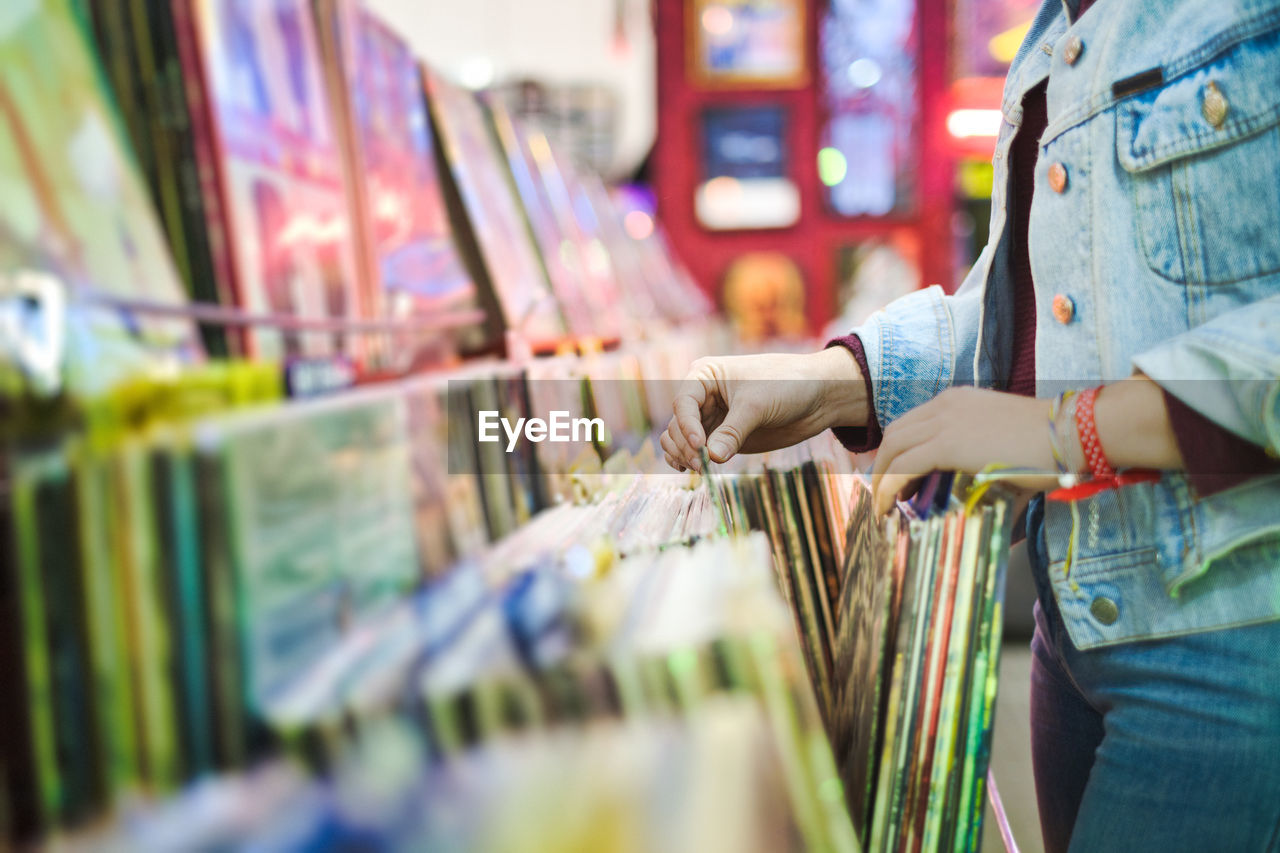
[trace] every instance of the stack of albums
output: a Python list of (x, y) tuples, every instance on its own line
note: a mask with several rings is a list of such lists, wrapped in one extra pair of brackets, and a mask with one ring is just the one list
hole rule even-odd
[[(930, 497), (927, 513), (902, 503), (887, 519), (875, 519), (868, 483), (852, 471), (850, 458), (827, 435), (797, 447), (759, 457), (742, 457), (708, 475), (725, 527), (765, 531), (771, 542), (780, 586), (789, 602), (806, 664), (839, 766), (849, 810), (863, 847), (870, 851), (973, 850), (980, 847), (999, 660), (1006, 564), (1012, 522), (1010, 505), (1002, 494), (946, 485)], [(926, 486), (938, 490), (936, 474)]]

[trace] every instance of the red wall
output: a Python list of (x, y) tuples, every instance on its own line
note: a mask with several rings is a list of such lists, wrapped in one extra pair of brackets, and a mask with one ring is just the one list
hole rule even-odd
[[(735, 257), (751, 250), (781, 251), (796, 260), (807, 282), (806, 312), (811, 329), (815, 332), (838, 312), (835, 304), (836, 252), (839, 247), (904, 226), (916, 232), (921, 250), (922, 284), (939, 283), (951, 290), (953, 273), (950, 218), (953, 207), (953, 164), (945, 147), (945, 93), (947, 84), (948, 0), (918, 0), (919, 74), (921, 101), (916, 214), (908, 218), (850, 220), (830, 214), (817, 172), (821, 110), (818, 74), (817, 25), (824, 0), (807, 0), (806, 36), (811, 85), (805, 89), (769, 90), (699, 91), (686, 72), (685, 0), (656, 0), (659, 127), (654, 151), (653, 174), (659, 215), (677, 252), (704, 288), (717, 298), (723, 273)], [(694, 193), (700, 181), (700, 113), (705, 105), (775, 103), (787, 108), (790, 121), (791, 178), (800, 190), (801, 212), (797, 225), (784, 229), (718, 232), (705, 230), (694, 217)]]

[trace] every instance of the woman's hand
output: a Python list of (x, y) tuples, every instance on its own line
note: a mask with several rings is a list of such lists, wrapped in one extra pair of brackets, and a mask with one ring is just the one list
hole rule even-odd
[[(886, 513), (913, 482), (938, 469), (976, 474), (992, 463), (1050, 471), (1055, 470), (1048, 429), (1049, 401), (969, 387), (954, 387), (905, 414), (885, 429), (873, 471), (874, 508), (878, 514)], [(1056, 485), (1054, 479), (1026, 477), (1011, 482), (1017, 487), (1036, 491)]]
[(699, 452), (705, 443), (711, 459), (722, 463), (739, 452), (761, 452), (794, 444), (833, 426), (866, 424), (869, 412), (862, 375), (852, 354), (840, 345), (810, 354), (772, 354), (699, 359), (683, 382), (673, 404), (674, 415), (660, 440), (668, 464), (677, 469), (700, 469)]

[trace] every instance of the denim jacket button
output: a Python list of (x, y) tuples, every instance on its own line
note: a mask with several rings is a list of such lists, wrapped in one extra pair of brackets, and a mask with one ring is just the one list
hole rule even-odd
[(1224, 123), (1229, 109), (1229, 103), (1215, 82), (1211, 81), (1206, 84), (1202, 102), (1202, 113), (1206, 121), (1216, 129), (1220, 129)]
[(1073, 300), (1069, 296), (1060, 293), (1054, 296), (1052, 302), (1052, 313), (1056, 321), (1063, 325), (1069, 324), (1074, 317), (1075, 308)]
[(1112, 599), (1100, 596), (1093, 600), (1090, 606), (1090, 612), (1095, 619), (1100, 623), (1108, 626), (1113, 624), (1117, 621), (1119, 616), (1118, 607)]
[(1055, 162), (1048, 167), (1048, 180), (1050, 188), (1056, 193), (1063, 193), (1067, 185), (1067, 171), (1065, 166), (1059, 162)]
[(1072, 37), (1063, 50), (1063, 58), (1067, 65), (1074, 65), (1083, 51), (1083, 43), (1079, 37)]

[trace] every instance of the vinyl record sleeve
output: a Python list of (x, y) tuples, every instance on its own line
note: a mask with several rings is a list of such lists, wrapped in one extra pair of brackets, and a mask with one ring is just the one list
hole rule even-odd
[[(18, 460), (10, 472), (12, 541), (14, 561), (0, 564), (6, 574), (4, 584), (6, 615), (14, 617), (10, 623), (15, 631), (16, 666), (3, 670), (6, 682), (12, 677), (13, 698), (4, 704), (6, 718), (15, 725), (15, 732), (5, 736), (5, 771), (10, 791), (14, 831), (20, 836), (34, 837), (48, 829), (58, 818), (63, 790), (57, 759), (57, 732), (54, 722), (54, 692), (51, 675), (52, 663), (48, 646), (43, 583), (40, 574), (40, 539), (36, 494), (41, 474), (41, 457), (28, 456)], [(51, 453), (43, 458), (44, 465), (56, 464)], [(19, 740), (16, 736), (19, 732), (27, 735)]]
[(566, 334), (558, 303), (538, 259), (537, 251), (522, 215), (503, 159), (490, 130), (484, 109), (472, 94), (453, 85), (433, 70), (423, 66), (429, 105), (437, 140), (449, 170), (449, 175), (464, 208), (465, 222), (454, 221), (455, 227), (466, 227), (480, 252), (481, 269), (486, 279), (480, 285), (488, 288), (500, 306), (504, 327), (534, 347), (555, 346)]
[(990, 541), (991, 561), (985, 605), (990, 616), (985, 612), (983, 629), (986, 646), (987, 668), (985, 691), (982, 697), (978, 741), (971, 782), (973, 794), (970, 800), (968, 849), (977, 849), (981, 842), (986, 803), (986, 775), (990, 760), (998, 679), (1003, 623), (1003, 611), (1010, 540), (1010, 527), (1013, 523), (1007, 503), (1001, 502), (994, 506), (993, 532)]
[[(156, 76), (149, 87), (159, 90), (155, 97), (159, 125), (154, 133), (163, 135), (169, 163), (163, 174), (153, 174), (152, 180), (162, 179), (172, 186), (158, 187), (176, 198), (166, 204), (177, 207), (170, 215), (170, 243), (179, 259), (179, 269), (192, 299), (216, 304), (219, 300), (218, 269), (214, 258), (188, 96), (188, 87), (171, 0), (145, 0), (145, 20), (134, 28), (150, 37), (155, 55)], [(210, 356), (225, 357), (230, 353), (228, 340), (235, 335), (226, 328), (210, 324), (201, 326), (201, 337)]]
[(918, 850), (922, 841), (929, 799), (928, 790), (937, 738), (946, 662), (951, 633), (959, 565), (959, 557), (963, 536), (962, 515), (953, 513), (942, 517), (945, 533), (943, 545), (939, 552), (938, 571), (939, 581), (938, 594), (935, 600), (923, 681), (922, 728), (912, 770), (912, 786), (910, 822), (907, 826), (908, 838), (913, 850)]
[(772, 498), (776, 502), (777, 516), (787, 547), (787, 567), (791, 573), (793, 590), (798, 603), (797, 614), (801, 627), (801, 641), (813, 684), (814, 694), (818, 697), (823, 719), (829, 720), (834, 698), (832, 687), (830, 652), (826, 637), (822, 629), (822, 616), (817, 604), (813, 578), (808, 569), (801, 539), (799, 514), (792, 501), (785, 472), (770, 468), (767, 473), (771, 487)]
[(966, 836), (967, 816), (966, 796), (971, 796), (971, 788), (967, 781), (971, 779), (977, 739), (973, 724), (974, 703), (985, 694), (986, 678), (986, 632), (990, 623), (985, 619), (987, 592), (994, 584), (989, 570), (992, 564), (990, 551), (995, 511), (991, 506), (979, 507), (980, 517), (979, 545), (973, 581), (974, 592), (971, 604), (968, 658), (969, 671), (963, 683), (960, 701), (955, 770), (950, 777), (947, 796), (948, 810), (944, 818), (941, 837), (941, 849), (949, 849)]
[(409, 460), (402, 400), (381, 393), (366, 393), (207, 421), (195, 427), (197, 449), (218, 462), (222, 510), (229, 536), (227, 547), (247, 706), (256, 710), (338, 642), (346, 626), (375, 620), (415, 584), (419, 575), (409, 483)]
[(411, 486), (414, 505), (415, 530), (424, 578), (438, 577), (461, 556), (475, 554), (484, 543), (483, 509), (474, 476), (449, 473), (446, 382), (419, 381), (405, 390), (406, 433), (409, 439), (412, 471)]
[[(188, 3), (201, 65), (209, 121), (203, 130), (211, 135), (227, 243), (233, 263), (236, 303), (249, 313), (350, 320), (360, 315), (354, 246), (341, 157), (322, 76), (312, 13), (307, 0), (174, 0)], [(330, 332), (282, 331), (259, 325), (248, 332), (248, 354), (268, 360), (358, 351), (359, 340)]]
[(140, 781), (132, 692), (127, 667), (127, 648), (119, 586), (116, 581), (111, 535), (109, 507), (113, 501), (111, 467), (104, 454), (79, 446), (68, 453), (74, 472), (78, 534), (82, 544), (80, 565), (85, 596), (84, 618), (87, 626), (92, 672), (92, 688), (97, 698), (96, 726), (102, 766), (109, 798), (113, 798), (137, 788)]
[(801, 467), (790, 468), (787, 474), (793, 505), (798, 510), (801, 542), (806, 567), (810, 575), (820, 610), (823, 632), (827, 640), (828, 655), (832, 663), (832, 677), (836, 679), (832, 686), (835, 691), (844, 677), (844, 673), (837, 674), (834, 668), (835, 648), (837, 639), (835, 610), (838, 606), (838, 599), (831, 596), (826, 569), (820, 552), (810, 503), (803, 480)]
[(174, 791), (181, 779), (181, 759), (177, 725), (177, 688), (172, 679), (172, 634), (165, 613), (160, 580), (160, 556), (155, 527), (154, 506), (146, 447), (139, 438), (131, 438), (122, 443), (114, 455), (112, 468), (114, 499), (112, 526), (125, 623), (128, 669), (135, 693), (135, 715), (142, 775), (148, 786), (159, 792)]
[(973, 605), (978, 562), (987, 544), (981, 539), (982, 519), (980, 513), (958, 515), (959, 523), (963, 524), (963, 540), (960, 550), (959, 565), (948, 646), (944, 670), (936, 739), (927, 794), (927, 805), (921, 848), (931, 850), (951, 846), (941, 837), (946, 814), (952, 803), (949, 797), (950, 781), (956, 773), (957, 748), (962, 766), (965, 746), (958, 739), (966, 683), (970, 677), (971, 635), (973, 628)]
[(193, 462), (189, 450), (171, 436), (151, 448), (150, 463), (156, 518), (161, 588), (165, 618), (172, 630), (171, 679), (177, 688), (179, 732), (182, 756), (182, 777), (187, 780), (214, 771), (214, 723), (208, 676), (208, 631), (203, 604), (207, 596), (200, 569), (198, 530)]
[(92, 690), (93, 683), (88, 628), (85, 616), (85, 595), (80, 568), (81, 548), (74, 496), (75, 482), (62, 453), (58, 454), (56, 468), (48, 469), (37, 485), (35, 494), (40, 545), (40, 572), (45, 588), (46, 623), (54, 698), (54, 724), (57, 738), (61, 791), (58, 818), (63, 825), (76, 826), (101, 810), (107, 802), (106, 778), (95, 718), (99, 711), (98, 698)]
[(911, 799), (913, 776), (924, 728), (923, 715), (927, 646), (942, 574), (936, 567), (943, 530), (942, 518), (934, 517), (920, 524), (921, 547), (918, 558), (920, 569), (920, 596), (917, 608), (918, 615), (910, 644), (911, 653), (904, 688), (905, 693), (903, 722), (904, 736), (897, 764), (899, 772), (888, 825), (892, 833), (891, 846), (894, 850), (906, 842), (912, 807)]
[(873, 851), (891, 850), (894, 827), (889, 824), (898, 796), (901, 761), (906, 739), (904, 731), (909, 722), (906, 684), (912, 649), (911, 644), (919, 617), (923, 570), (917, 557), (921, 546), (919, 531), (913, 530), (909, 524), (903, 523), (899, 526), (899, 540), (906, 553), (900, 582), (902, 591), (895, 628), (894, 646), (881, 754), (877, 774), (870, 833), (866, 848)]
[(840, 681), (841, 715), (838, 720), (846, 734), (837, 752), (855, 830), (864, 843), (869, 839), (874, 803), (872, 798), (884, 722), (879, 711), (886, 688), (886, 653), (892, 591), (889, 553), (869, 500), (860, 500), (851, 516), (841, 601), (840, 655), (837, 659), (837, 677)]
[(64, 0), (50, 0), (13, 10), (0, 40), (0, 63), (6, 70), (0, 82), (0, 268), (10, 275), (24, 270), (48, 274), (67, 290), (70, 297), (64, 377), (73, 392), (94, 395), (139, 372), (172, 371), (201, 357), (195, 326), (185, 320), (150, 317), (84, 304), (88, 296), (146, 299), (180, 307), (187, 300), (144, 182), (124, 139), (122, 123), (85, 36)]
[[(430, 319), (444, 312), (476, 308), (477, 297), (474, 285), (455, 248), (438, 176), (422, 79), (418, 63), (408, 45), (358, 0), (321, 0), (314, 5), (335, 121), (347, 164), (347, 185), (366, 307), (373, 316), (397, 320)], [(411, 365), (416, 341), (408, 334), (391, 336), (387, 358), (390, 364)]]
[(508, 169), (511, 173), (521, 210), (539, 253), (539, 259), (555, 294), (570, 332), (582, 338), (616, 338), (617, 328), (610, 329), (606, 318), (595, 315), (589, 296), (589, 284), (581, 243), (575, 240), (553, 210), (548, 186), (540, 173), (531, 146), (530, 135), (523, 126), (517, 124), (503, 100), (497, 96), (484, 98)]

